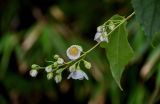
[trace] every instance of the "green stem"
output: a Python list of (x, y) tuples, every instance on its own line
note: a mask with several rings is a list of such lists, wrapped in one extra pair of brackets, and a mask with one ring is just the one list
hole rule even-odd
[[(98, 46), (99, 46), (100, 42), (96, 44), (91, 48), (87, 51), (82, 54), (78, 59), (70, 61), (60, 66), (61, 67), (65, 66), (63, 65), (69, 66), (70, 64), (74, 64), (81, 61), (86, 55), (92, 51)], [(107, 36), (108, 36), (113, 32), (121, 25), (132, 17), (135, 13), (134, 11), (132, 14), (131, 14), (127, 17), (118, 25), (113, 29), (115, 30), (113, 30), (110, 32), (109, 32)], [(68, 67), (64, 67), (63, 69), (66, 68)], [(40, 68), (44, 68), (46, 67), (42, 67)]]
[(115, 30), (113, 30), (106, 35), (108, 36), (112, 33), (120, 26), (125, 22), (131, 18), (135, 13), (134, 11), (132, 14), (131, 14), (127, 17), (118, 25), (113, 29)]

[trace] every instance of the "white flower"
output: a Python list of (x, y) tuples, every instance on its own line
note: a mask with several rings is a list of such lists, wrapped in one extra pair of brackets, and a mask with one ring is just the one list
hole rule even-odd
[(69, 78), (76, 79), (83, 80), (84, 78), (88, 80), (88, 77), (86, 73), (79, 69), (75, 70), (75, 71), (70, 73), (67, 79), (71, 79)]
[(58, 58), (57, 63), (59, 64), (63, 64), (64, 62), (65, 61), (61, 58)]
[(83, 50), (81, 46), (77, 45), (73, 45), (69, 47), (66, 52), (68, 57), (70, 58), (68, 59), (75, 60), (80, 57), (80, 55)]
[(52, 72), (52, 65), (48, 65), (50, 66), (45, 67), (45, 70), (47, 73)]
[(95, 35), (94, 40), (98, 42), (104, 42), (102, 41), (107, 42), (108, 42), (108, 39), (107, 32), (106, 32), (104, 27), (100, 26), (98, 27), (97, 28), (97, 33)]
[(36, 77), (38, 73), (38, 71), (36, 70), (30, 70), (29, 74), (31, 75), (29, 76)]
[(108, 43), (108, 39), (107, 32), (101, 33), (103, 32), (97, 32), (95, 35), (94, 40), (98, 42), (103, 42), (103, 41)]

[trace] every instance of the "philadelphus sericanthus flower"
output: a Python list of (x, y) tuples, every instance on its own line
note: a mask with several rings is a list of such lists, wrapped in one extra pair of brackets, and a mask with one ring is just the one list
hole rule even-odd
[(99, 26), (98, 28), (97, 26), (97, 31), (95, 35), (94, 40), (98, 42), (108, 42), (108, 36), (104, 26)]
[(69, 59), (74, 60), (75, 60), (80, 57), (80, 55), (83, 50), (81, 46), (77, 45), (73, 45), (69, 47), (66, 52)]
[(88, 80), (89, 79), (86, 73), (83, 71), (79, 69), (76, 70), (70, 73), (67, 79), (71, 79), (69, 78), (76, 79), (83, 80), (84, 78)]
[[(77, 81), (77, 79), (81, 80), (85, 79), (84, 78), (88, 80), (89, 79), (86, 73), (80, 69), (79, 65), (78, 68), (74, 70), (70, 70), (71, 73), (69, 75), (67, 79), (71, 79), (69, 78), (76, 79)], [(74, 65), (72, 68), (75, 67)]]

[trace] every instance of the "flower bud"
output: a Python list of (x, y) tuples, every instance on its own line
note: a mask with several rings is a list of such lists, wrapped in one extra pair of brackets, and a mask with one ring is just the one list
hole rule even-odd
[(59, 55), (55, 54), (54, 57), (54, 58), (56, 61), (59, 57)]
[(56, 63), (55, 61), (53, 64), (53, 67), (57, 67), (58, 65), (57, 61)]
[(61, 82), (62, 78), (61, 74), (59, 74), (54, 77), (56, 78), (54, 78), (56, 83), (57, 83)]
[(91, 63), (88, 62), (84, 60), (84, 62), (83, 60), (85, 68), (90, 69), (91, 69)]
[(52, 72), (47, 74), (47, 79), (49, 80), (53, 78), (53, 73)]
[(58, 64), (63, 64), (64, 62), (64, 60), (62, 58), (58, 58), (57, 61)]
[(38, 68), (40, 66), (36, 64), (32, 64), (31, 68), (34, 69)]
[(64, 69), (60, 68), (62, 69), (58, 69), (56, 72), (57, 74), (61, 74)]
[(69, 70), (70, 72), (74, 72), (76, 69), (76, 65), (74, 63), (73, 65), (69, 67)]
[(113, 30), (115, 27), (114, 23), (112, 21), (109, 23), (109, 27), (107, 27), (111, 30)]
[(36, 70), (32, 70), (34, 69), (30, 70), (29, 74), (31, 75), (29, 76), (36, 77), (38, 73), (38, 71)]
[(48, 65), (50, 66), (45, 67), (45, 70), (47, 73), (52, 72), (52, 65)]

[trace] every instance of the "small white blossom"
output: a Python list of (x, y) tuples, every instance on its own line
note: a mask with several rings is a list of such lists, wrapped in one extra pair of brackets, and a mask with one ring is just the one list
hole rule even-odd
[(107, 33), (104, 28), (104, 27), (99, 26), (98, 28), (97, 26), (97, 33), (95, 35), (94, 40), (98, 42), (104, 42), (102, 41), (107, 42), (108, 42), (108, 38)]
[(76, 79), (83, 80), (84, 78), (88, 80), (89, 79), (86, 73), (79, 69), (75, 70), (75, 71), (70, 73), (67, 79), (71, 79), (69, 78)]
[(45, 70), (47, 73), (52, 72), (52, 65), (48, 65), (50, 66), (45, 67)]
[(57, 63), (59, 64), (63, 64), (64, 62), (65, 61), (61, 58), (58, 58)]
[(105, 33), (97, 32), (95, 35), (94, 40), (98, 42), (107, 42), (108, 44), (108, 38), (107, 33)]
[(48, 73), (47, 76), (48, 81), (49, 80), (53, 78), (53, 73)]
[(69, 59), (74, 60), (75, 60), (80, 57), (80, 55), (83, 50), (81, 46), (77, 45), (73, 45), (71, 46), (67, 49), (66, 53)]
[(59, 74), (54, 77), (56, 78), (54, 78), (56, 83), (57, 83), (61, 82), (62, 78), (61, 74)]
[(36, 77), (38, 73), (38, 71), (36, 70), (30, 70), (29, 74), (31, 75), (29, 76)]

